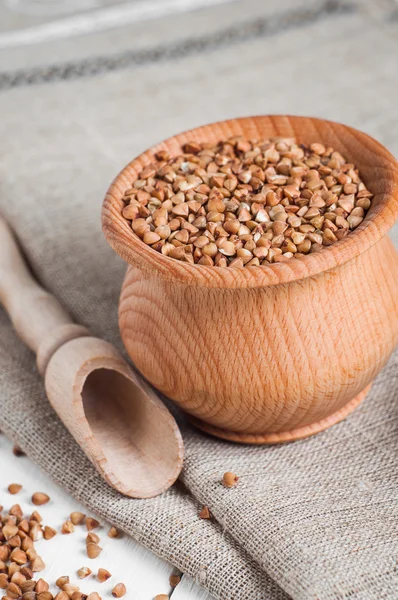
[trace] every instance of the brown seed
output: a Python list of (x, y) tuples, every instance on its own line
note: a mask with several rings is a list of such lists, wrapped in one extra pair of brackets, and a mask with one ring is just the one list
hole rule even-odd
[(109, 536), (107, 537), (114, 538), (119, 537), (119, 533), (117, 529), (116, 528), (112, 526), (109, 530), (107, 535)]
[(43, 531), (39, 523), (35, 522), (34, 522), (29, 532), (30, 537), (33, 541), (37, 541), (43, 538)]
[(69, 597), (67, 593), (63, 591), (61, 591), (55, 596), (55, 600), (69, 600)]
[(100, 583), (102, 583), (109, 579), (111, 577), (111, 573), (105, 569), (101, 568), (99, 570), (98, 568), (97, 578)]
[(244, 265), (242, 258), (238, 257), (230, 261), (228, 266), (231, 268), (242, 268)]
[(31, 564), (31, 568), (33, 572), (39, 572), (45, 569), (45, 564), (41, 557), (39, 556), (38, 556), (32, 560)]
[(21, 567), (14, 562), (11, 562), (9, 566), (8, 573), (10, 579), (12, 579), (12, 577), (17, 571), (18, 573)]
[(53, 596), (51, 592), (48, 591), (44, 591), (37, 594), (37, 600), (53, 600)]
[[(0, 545), (0, 560), (4, 562), (5, 562), (8, 560), (10, 553), (11, 552), (9, 547), (4, 545)], [(3, 532), (4, 534), (4, 531)]]
[(200, 511), (198, 516), (202, 519), (211, 519), (211, 515), (209, 510), (207, 506), (204, 506)]
[(33, 541), (30, 537), (26, 536), (26, 538), (22, 540), (22, 542), (21, 546), (22, 550), (25, 550), (25, 552), (34, 546)]
[(34, 511), (30, 517), (29, 521), (35, 521), (39, 523), (42, 521), (42, 518), (40, 514), (36, 511)]
[(269, 249), (265, 246), (259, 246), (253, 249), (253, 255), (261, 260), (266, 259), (269, 253)]
[(20, 597), (22, 595), (22, 591), (20, 587), (16, 584), (12, 582), (11, 582), (7, 585), (6, 592), (7, 596), (12, 599), (16, 599)]
[(0, 589), (6, 589), (7, 586), (9, 582), (8, 575), (5, 573), (0, 573)]
[(138, 217), (139, 213), (139, 209), (137, 205), (133, 204), (128, 204), (130, 205), (125, 206), (122, 211), (123, 216), (127, 219), (134, 219)]
[(27, 519), (23, 519), (19, 522), (18, 526), (20, 531), (22, 531), (25, 533), (29, 533), (29, 529), (30, 529), (29, 523)]
[(60, 576), (56, 581), (56, 585), (62, 590), (64, 586), (64, 585), (69, 584), (69, 576)]
[(12, 582), (17, 584), (20, 588), (22, 584), (26, 582), (26, 577), (18, 571), (12, 575), (11, 580)]
[(319, 143), (312, 143), (310, 146), (311, 151), (316, 154), (321, 155), (325, 153), (325, 149), (326, 150), (324, 145)]
[(100, 538), (97, 534), (93, 532), (89, 532), (86, 537), (86, 545), (90, 542), (92, 542), (96, 544), (98, 544), (100, 540)]
[(20, 571), (20, 572), (27, 580), (31, 580), (33, 577), (33, 571), (28, 567), (22, 567)]
[(55, 529), (51, 527), (47, 526), (45, 526), (43, 535), (46, 540), (52, 539), (56, 534), (57, 533)]
[(159, 235), (158, 234), (154, 232), (149, 231), (145, 233), (144, 232), (143, 239), (144, 243), (151, 245), (155, 243), (161, 239)]
[(226, 256), (233, 256), (235, 255), (237, 250), (235, 245), (231, 242), (226, 241), (222, 243), (219, 249), (220, 253)]
[(304, 240), (306, 236), (306, 234), (299, 232), (294, 232), (292, 235), (292, 239), (293, 243), (297, 245), (302, 243)]
[(23, 593), (28, 592), (34, 591), (34, 590), (36, 586), (36, 581), (32, 580), (28, 580), (24, 582), (23, 582), (20, 586)]
[(10, 494), (14, 495), (18, 493), (22, 488), (22, 485), (15, 483), (13, 483), (8, 486), (8, 490)]
[(19, 548), (21, 544), (21, 539), (20, 535), (24, 532), (21, 532), (19, 529), (18, 531), (18, 535), (16, 535), (12, 537), (8, 540), (8, 545), (12, 548)]
[(87, 600), (102, 600), (98, 593), (96, 592), (92, 592), (87, 596)]
[(169, 582), (171, 587), (174, 588), (179, 584), (181, 580), (181, 576), (179, 575), (171, 575), (169, 578)]
[(91, 531), (99, 526), (99, 522), (95, 519), (91, 517), (86, 517), (85, 522), (87, 531)]
[(212, 266), (214, 265), (214, 261), (213, 260), (210, 256), (204, 255), (198, 260), (198, 264), (205, 266)]
[(270, 218), (266, 210), (260, 209), (256, 214), (255, 221), (259, 223), (265, 223), (270, 222)]
[(324, 243), (325, 244), (330, 245), (330, 244), (335, 242), (337, 239), (334, 233), (330, 228), (326, 228), (323, 233)]
[(166, 225), (161, 225), (156, 227), (155, 232), (162, 240), (166, 240), (171, 234), (171, 228), (168, 226), (170, 225), (164, 224)]
[(169, 596), (166, 594), (159, 594), (154, 597), (154, 600), (169, 600)]
[(5, 525), (2, 530), (2, 532), (6, 540), (8, 540), (14, 536), (17, 535), (18, 531), (18, 527), (15, 525)]
[(35, 592), (32, 590), (30, 591), (28, 591), (24, 592), (21, 598), (23, 599), (21, 600), (36, 600), (37, 597)]
[(132, 221), (131, 226), (133, 230), (139, 237), (143, 238), (144, 234), (151, 229), (148, 223), (143, 218), (139, 218)]
[(241, 261), (245, 264), (250, 261), (253, 257), (253, 255), (251, 251), (245, 248), (241, 248), (237, 250), (237, 256), (243, 260)]
[(37, 492), (32, 495), (32, 503), (37, 506), (40, 506), (48, 503), (50, 499), (50, 497), (46, 494), (42, 492)]
[(62, 524), (61, 531), (62, 534), (68, 534), (73, 533), (75, 529), (73, 524), (69, 519)]
[(297, 249), (299, 253), (306, 254), (310, 251), (311, 247), (311, 242), (309, 239), (305, 239), (305, 240), (297, 245)]
[(77, 572), (78, 577), (81, 579), (82, 579), (90, 575), (93, 572), (87, 567), (81, 567)]
[[(79, 591), (74, 591), (70, 596), (71, 600), (82, 600), (83, 598), (83, 594)], [(87, 597), (85, 596), (84, 596), (85, 598)]]
[(22, 566), (28, 562), (28, 559), (26, 553), (22, 550), (18, 548), (16, 548), (11, 552), (10, 559), (18, 565)]
[(101, 547), (94, 543), (91, 542), (87, 544), (86, 548), (87, 552), (87, 556), (91, 559), (97, 558), (102, 551)]
[(123, 597), (126, 593), (126, 586), (122, 583), (118, 583), (120, 584), (115, 585), (113, 589), (112, 590), (112, 596), (118, 598)]
[(184, 152), (188, 153), (189, 154), (195, 154), (199, 153), (202, 149), (200, 145), (197, 143), (193, 141), (189, 142), (187, 142), (183, 147)]
[(84, 513), (80, 512), (72, 512), (70, 515), (70, 520), (73, 524), (74, 525), (79, 525), (83, 523), (85, 519), (86, 515)]
[(216, 244), (211, 242), (202, 248), (202, 253), (207, 256), (213, 257), (217, 255), (218, 251), (218, 246), (217, 248)]
[(347, 218), (347, 221), (350, 227), (350, 229), (354, 229), (363, 221), (363, 217), (353, 215), (349, 215)]
[(15, 445), (13, 447), (13, 454), (17, 457), (21, 457), (25, 456), (25, 454), (24, 452), (19, 446)]
[(175, 205), (172, 209), (172, 213), (176, 216), (187, 217), (189, 213), (189, 208), (188, 204), (184, 203), (183, 203)]
[(77, 591), (78, 593), (80, 590), (78, 586), (68, 583), (63, 586), (63, 591), (64, 591), (71, 597), (72, 594)]
[(35, 589), (36, 593), (44, 592), (49, 590), (49, 584), (41, 578), (37, 581)]
[(239, 477), (235, 474), (231, 472), (225, 472), (222, 481), (224, 486), (229, 488), (234, 487), (237, 483), (239, 479)]
[(19, 504), (16, 504), (12, 506), (9, 511), (9, 515), (10, 515), (21, 518), (23, 517), (23, 513), (21, 508)]
[(37, 559), (37, 554), (36, 550), (32, 547), (30, 549), (29, 547), (27, 551), (26, 549), (26, 553), (30, 561), (33, 561), (36, 557)]

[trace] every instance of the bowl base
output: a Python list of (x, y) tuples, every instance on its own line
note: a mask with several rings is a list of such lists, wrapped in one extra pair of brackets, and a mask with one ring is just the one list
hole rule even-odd
[(302, 439), (316, 434), (321, 432), (345, 419), (362, 401), (368, 393), (372, 384), (369, 384), (366, 388), (351, 400), (342, 408), (329, 416), (315, 423), (289, 431), (277, 433), (257, 434), (248, 434), (230, 431), (215, 427), (204, 422), (194, 417), (188, 416), (189, 421), (196, 427), (201, 430), (216, 437), (231, 441), (248, 444), (278, 444)]

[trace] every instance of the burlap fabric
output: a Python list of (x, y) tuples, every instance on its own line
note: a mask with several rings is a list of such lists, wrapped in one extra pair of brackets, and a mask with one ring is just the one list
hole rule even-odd
[[(180, 130), (214, 120), (245, 114), (282, 112), (328, 117), (364, 129), (393, 150), (398, 150), (397, 88), (396, 79), (398, 21), (393, 1), (376, 4), (322, 5), (317, 3), (247, 2), (231, 6), (222, 20), (224, 7), (164, 22), (147, 24), (147, 39), (174, 46), (159, 65), (159, 52), (146, 48), (147, 68), (135, 68), (137, 54), (131, 53), (127, 62), (114, 54), (111, 62), (77, 64), (71, 80), (62, 63), (49, 71), (45, 65), (52, 60), (48, 45), (36, 46), (29, 59), (37, 70), (15, 74), (12, 67), (20, 68), (21, 52), (9, 52), (0, 97), (0, 138), (2, 142), (0, 208), (16, 230), (33, 269), (41, 283), (58, 296), (77, 321), (121, 348), (117, 325), (118, 296), (125, 266), (104, 242), (100, 229), (100, 204), (108, 184), (118, 170), (143, 148)], [(0, 311), (0, 428), (23, 447), (31, 457), (71, 494), (187, 573), (221, 600), (365, 600), (398, 599), (398, 465), (397, 354), (393, 357), (360, 408), (344, 422), (314, 438), (281, 447), (243, 447), (204, 437), (183, 424), (187, 460), (179, 484), (159, 498), (142, 501), (124, 498), (105, 485), (49, 407), (32, 356), (17, 339), (4, 313)], [(218, 481), (227, 468), (240, 474), (239, 488), (225, 490)], [(216, 519), (208, 523), (197, 518), (198, 507), (206, 502)], [(202, 42), (183, 41), (183, 32), (197, 32)], [(172, 28), (177, 28), (182, 42), (170, 42)], [(73, 52), (78, 44), (87, 50), (87, 41), (73, 39)], [(68, 53), (65, 41), (57, 54)], [(97, 41), (106, 52), (106, 38)], [(49, 78), (50, 84), (30, 85)], [(120, 38), (126, 44), (126, 30)]]

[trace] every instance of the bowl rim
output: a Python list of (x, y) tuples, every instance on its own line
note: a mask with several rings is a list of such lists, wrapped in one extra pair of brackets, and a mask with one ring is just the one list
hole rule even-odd
[[(370, 136), (356, 129), (340, 123), (312, 117), (285, 115), (260, 115), (225, 120), (190, 129), (168, 138), (152, 146), (128, 163), (113, 180), (105, 196), (102, 207), (102, 228), (108, 243), (123, 260), (147, 274), (180, 284), (216, 288), (254, 288), (287, 283), (312, 277), (340, 266), (362, 254), (380, 240), (394, 224), (398, 217), (398, 163), (390, 152), (380, 143)], [(345, 156), (352, 157), (360, 151), (366, 158), (366, 167), (375, 172), (372, 181), (374, 195), (373, 203), (363, 222), (346, 237), (317, 253), (269, 265), (238, 268), (206, 266), (178, 261), (156, 251), (146, 244), (134, 234), (129, 223), (122, 215), (124, 193), (138, 177), (139, 172), (152, 161), (156, 152), (166, 148), (172, 155), (178, 153), (182, 145), (193, 138), (203, 141), (215, 136), (220, 139), (242, 134), (252, 138), (259, 137), (258, 128), (273, 127), (275, 132), (269, 136), (288, 135), (283, 131), (290, 130), (290, 136), (300, 137), (300, 132), (306, 129), (303, 141), (325, 141), (325, 135), (339, 143), (333, 145)], [(352, 158), (356, 165), (359, 161)]]

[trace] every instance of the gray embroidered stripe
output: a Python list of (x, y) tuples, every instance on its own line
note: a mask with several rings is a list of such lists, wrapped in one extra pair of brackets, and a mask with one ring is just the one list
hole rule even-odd
[(303, 8), (281, 14), (271, 18), (262, 18), (219, 30), (209, 35), (184, 40), (173, 44), (161, 45), (148, 49), (127, 51), (108, 56), (100, 56), (67, 63), (35, 68), (0, 74), (0, 90), (4, 90), (17, 87), (90, 77), (107, 72), (123, 69), (143, 66), (149, 64), (175, 60), (197, 54), (213, 51), (220, 48), (243, 42), (274, 35), (286, 30), (300, 27), (338, 15), (352, 13), (358, 10), (356, 6), (335, 0), (327, 0), (314, 8)]

